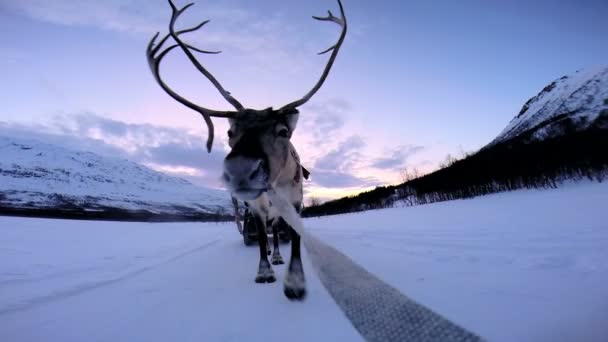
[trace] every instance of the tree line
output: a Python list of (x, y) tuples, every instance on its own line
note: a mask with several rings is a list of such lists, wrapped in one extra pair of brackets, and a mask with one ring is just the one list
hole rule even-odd
[(477, 152), (459, 159), (449, 158), (440, 169), (427, 175), (405, 174), (403, 183), (395, 186), (383, 186), (360, 194), (305, 207), (302, 215), (307, 217), (338, 214), (390, 207), (398, 204), (407, 206), (474, 197), (499, 192), (527, 188), (555, 188), (563, 181), (585, 179), (602, 182), (608, 173), (608, 131), (598, 126), (582, 131), (571, 131), (563, 135), (539, 141), (524, 135), (508, 141), (486, 146)]

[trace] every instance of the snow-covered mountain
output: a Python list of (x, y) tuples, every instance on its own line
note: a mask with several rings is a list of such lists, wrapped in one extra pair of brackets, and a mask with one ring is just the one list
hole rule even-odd
[(540, 140), (565, 134), (574, 131), (580, 131), (591, 128), (608, 129), (608, 66), (580, 70), (571, 75), (564, 76), (550, 83), (539, 93), (526, 102), (520, 112), (496, 138), (491, 145), (513, 139), (520, 136), (529, 140)]
[(77, 151), (37, 141), (11, 137), (0, 137), (0, 209), (23, 210), (54, 210), (96, 212), (112, 211), (148, 213), (155, 216), (170, 215), (177, 217), (193, 217), (209, 215), (226, 215), (230, 213), (231, 204), (229, 195), (225, 191), (199, 187), (179, 178), (172, 177), (127, 160), (103, 157), (93, 153)]

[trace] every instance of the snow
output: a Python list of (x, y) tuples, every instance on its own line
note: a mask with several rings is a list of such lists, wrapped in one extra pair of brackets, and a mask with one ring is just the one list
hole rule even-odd
[(3, 206), (23, 208), (36, 207), (44, 207), (55, 208), (56, 194), (63, 196), (77, 206), (83, 206), (87, 209), (94, 209), (100, 206), (132, 210), (148, 210), (152, 212), (170, 212), (180, 210), (175, 207), (184, 207), (192, 210), (210, 213), (231, 211), (230, 197), (226, 191), (199, 187), (179, 178), (171, 177), (125, 159), (103, 157), (93, 153), (73, 150), (37, 141), (20, 138), (0, 136), (0, 196)]
[[(603, 111), (608, 113), (608, 66), (600, 66), (581, 70), (575, 73), (556, 80), (550, 84), (538, 94), (527, 102), (521, 113), (514, 118), (492, 143), (496, 143), (511, 139), (529, 130), (535, 129), (533, 138), (540, 140), (556, 134), (552, 126), (559, 123), (559, 117), (565, 115), (577, 125), (577, 129), (584, 129), (593, 124)], [(562, 131), (557, 128), (557, 132)]]
[[(305, 252), (304, 261), (310, 294), (304, 303), (291, 303), (282, 295), (282, 283), (254, 284), (253, 279), (257, 270), (258, 250), (244, 246), (234, 224), (194, 223), (156, 224), (54, 220), (0, 217), (0, 341), (155, 341), (278, 340), (301, 341), (355, 341), (361, 339), (320, 284)], [(605, 341), (608, 334), (605, 322), (608, 312), (608, 214), (608, 184), (580, 183), (553, 190), (527, 190), (422, 206), (390, 209), (304, 220), (308, 230), (345, 253), (358, 263), (411, 298), (491, 341)], [(283, 279), (285, 266), (274, 266), (278, 280)], [(289, 246), (281, 244), (283, 257), (289, 258)]]
[[(313, 232), (404, 293), (448, 318), (492, 341), (606, 341), (608, 330), (604, 325), (608, 312), (608, 234), (608, 184), (571, 184), (553, 191), (521, 191), (491, 195), (468, 200), (437, 203), (431, 205), (375, 211), (308, 221)], [(586, 329), (593, 330), (589, 337)]]

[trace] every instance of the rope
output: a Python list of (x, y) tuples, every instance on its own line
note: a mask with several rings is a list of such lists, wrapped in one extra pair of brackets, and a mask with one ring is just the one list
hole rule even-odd
[(277, 193), (270, 194), (274, 203), (282, 214), (283, 218), (299, 233), (310, 256), (314, 268), (325, 288), (359, 333), (368, 341), (404, 341), (427, 342), (449, 341), (470, 342), (483, 341), (480, 337), (455, 324), (429, 309), (410, 299), (391, 286), (376, 277), (342, 253), (311, 235), (304, 227), (301, 219), (289, 202)]

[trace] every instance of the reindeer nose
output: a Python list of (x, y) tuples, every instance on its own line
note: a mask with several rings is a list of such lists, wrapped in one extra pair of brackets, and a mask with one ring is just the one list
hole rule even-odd
[(233, 189), (252, 188), (260, 188), (265, 187), (265, 178), (263, 170), (263, 159), (256, 159), (240, 156), (236, 156), (231, 158), (226, 158), (224, 162), (224, 172), (223, 177), (228, 186)]

